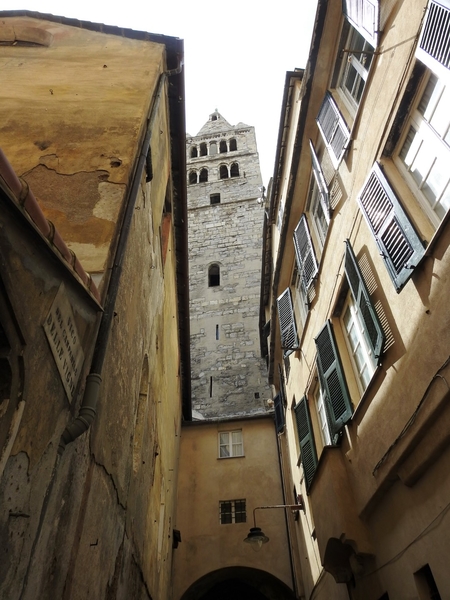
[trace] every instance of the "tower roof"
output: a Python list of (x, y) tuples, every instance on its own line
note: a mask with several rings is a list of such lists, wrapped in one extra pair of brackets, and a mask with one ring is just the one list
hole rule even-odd
[[(235, 126), (230, 125), (230, 124), (215, 108), (215, 111), (209, 115), (209, 119), (203, 126), (197, 134), (197, 136), (201, 135), (214, 133), (229, 130), (234, 128)], [(244, 125), (241, 122), (239, 125), (240, 126)]]

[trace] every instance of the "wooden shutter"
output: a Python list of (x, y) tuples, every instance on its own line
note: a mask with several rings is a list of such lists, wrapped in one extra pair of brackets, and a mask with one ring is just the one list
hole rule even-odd
[(298, 346), (298, 340), (291, 295), (290, 289), (288, 287), (277, 299), (278, 314), (279, 318), (281, 343), (282, 348), (285, 349), (284, 355), (285, 357), (292, 353)]
[(405, 284), (425, 252), (423, 245), (414, 228), (377, 163), (376, 162), (358, 197), (359, 204), (378, 245), (382, 257), (398, 293)]
[(305, 293), (307, 292), (312, 282), (318, 271), (318, 267), (307, 222), (306, 215), (303, 214), (293, 234), (294, 244), (298, 270)]
[(329, 194), (327, 185), (322, 169), (321, 165), (315, 151), (313, 144), (311, 140), (309, 140), (311, 155), (313, 173), (319, 190), (320, 195), (320, 199), (324, 213), (325, 214), (330, 215), (330, 205)]
[(372, 46), (376, 49), (378, 41), (379, 19), (379, 0), (343, 0), (343, 12), (347, 19)]
[(448, 78), (450, 73), (450, 0), (430, 0), (427, 11), (418, 46), (417, 53), (418, 58), (423, 62), (431, 69), (436, 72), (438, 76)]
[(300, 402), (294, 408), (301, 454), (301, 458), (305, 475), (306, 484), (306, 488), (308, 491), (317, 466), (317, 457), (313, 432), (310, 417), (307, 399), (305, 395)]
[(346, 240), (345, 272), (353, 298), (362, 318), (364, 326), (364, 334), (369, 347), (371, 350), (374, 367), (379, 365), (384, 343), (385, 336), (365, 283), (349, 240)]
[(349, 421), (352, 415), (352, 407), (346, 383), (337, 348), (331, 323), (328, 320), (321, 331), (315, 339), (317, 351), (317, 365), (321, 388), (324, 396), (327, 412), (329, 419), (330, 431), (333, 436), (341, 430), (345, 423)]
[(320, 131), (328, 148), (333, 164), (336, 168), (342, 158), (350, 137), (350, 132), (339, 110), (330, 93), (327, 92), (324, 99), (316, 120)]
[(284, 430), (285, 422), (283, 405), (280, 393), (274, 399), (275, 420), (276, 426), (276, 433), (280, 433)]

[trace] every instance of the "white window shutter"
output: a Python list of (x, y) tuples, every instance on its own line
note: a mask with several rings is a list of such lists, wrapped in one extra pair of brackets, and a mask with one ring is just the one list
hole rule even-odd
[(326, 145), (335, 168), (337, 168), (347, 147), (350, 137), (350, 132), (337, 106), (330, 93), (328, 91), (325, 96), (317, 118), (316, 120), (320, 131)]
[(379, 0), (343, 0), (343, 13), (352, 25), (366, 40), (370, 44), (376, 49), (378, 42), (379, 20)]
[(417, 49), (417, 57), (423, 62), (441, 78), (450, 81), (450, 0), (430, 0)]
[(311, 140), (309, 140), (311, 156), (313, 173), (318, 187), (320, 195), (320, 199), (324, 213), (330, 216), (330, 202), (328, 189), (324, 174), (313, 144)]
[(303, 214), (297, 226), (294, 231), (293, 237), (297, 264), (298, 271), (300, 276), (302, 285), (305, 293), (306, 294), (318, 271), (318, 267), (307, 222), (306, 215)]

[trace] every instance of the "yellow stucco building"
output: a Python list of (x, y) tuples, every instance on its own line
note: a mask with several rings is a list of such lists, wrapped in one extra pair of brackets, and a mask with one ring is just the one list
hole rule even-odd
[(294, 526), (298, 543), (293, 550), (297, 569), (303, 573), (304, 597), (373, 600), (449, 597), (449, 464), (448, 409), (450, 368), (448, 295), (450, 266), (448, 214), (450, 193), (448, 136), (450, 80), (448, 55), (450, 10), (447, 2), (364, 0), (319, 2), (307, 68), (287, 73), (275, 169), (266, 210), (262, 322), (266, 324), (270, 384), (274, 383), (284, 408), (280, 423), (286, 491), (291, 501), (303, 500), (304, 508)]
[(187, 265), (183, 42), (174, 38), (21, 11), (0, 14), (0, 32), (2, 152), (0, 156), (1, 219), (0, 308), (1, 376), (0, 423), (1, 508), (0, 595), (4, 598), (166, 598), (170, 596), (179, 438), (182, 415), (190, 417), (189, 340)]

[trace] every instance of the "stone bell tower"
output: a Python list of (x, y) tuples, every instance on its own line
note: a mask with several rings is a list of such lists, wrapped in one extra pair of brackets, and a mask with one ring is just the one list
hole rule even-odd
[(261, 358), (259, 339), (259, 310), (263, 215), (263, 190), (254, 127), (240, 123), (232, 127), (216, 109), (196, 136), (187, 136), (187, 157), (189, 238), (192, 395), (194, 418), (228, 417), (264, 413), (271, 408), (271, 393), (267, 383), (265, 360)]

